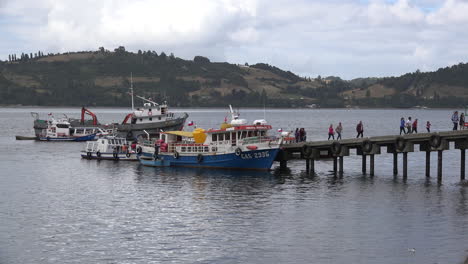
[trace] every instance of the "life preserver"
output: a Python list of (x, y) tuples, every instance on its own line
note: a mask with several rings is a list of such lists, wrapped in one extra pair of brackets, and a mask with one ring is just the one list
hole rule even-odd
[(96, 155), (99, 159), (101, 157), (101, 153), (102, 152), (98, 151), (97, 150)]
[(302, 151), (302, 152), (305, 157), (309, 157), (310, 156), (312, 152), (312, 148), (310, 146), (304, 145), (303, 144)]
[(438, 148), (441, 144), (441, 139), (440, 135), (436, 134), (432, 134), (434, 135), (431, 135), (429, 142), (431, 146), (431, 147), (436, 148)]
[(92, 154), (91, 152), (87, 152), (87, 156), (89, 160), (90, 158), (91, 160)]
[(373, 144), (372, 143), (370, 140), (367, 139), (363, 141), (361, 146), (363, 151), (363, 152), (368, 153), (372, 151)]
[(236, 148), (235, 152), (236, 156), (240, 156), (242, 154), (242, 150), (240, 148)]
[(128, 158), (130, 158), (131, 154), (127, 149), (126, 156)]
[(341, 153), (341, 149), (342, 147), (340, 143), (336, 141), (334, 141), (331, 146), (331, 150), (332, 154), (337, 155)]
[(139, 145), (137, 148), (137, 154), (141, 154), (142, 153), (142, 149)]
[(202, 154), (198, 154), (197, 157), (198, 164), (199, 162), (200, 164), (203, 160), (203, 155)]
[(397, 137), (395, 141), (395, 147), (398, 151), (402, 151), (404, 150), (406, 146), (406, 142), (404, 138), (402, 137)]
[(179, 153), (176, 151), (174, 151), (173, 157), (175, 158), (173, 159), (178, 159), (179, 157)]

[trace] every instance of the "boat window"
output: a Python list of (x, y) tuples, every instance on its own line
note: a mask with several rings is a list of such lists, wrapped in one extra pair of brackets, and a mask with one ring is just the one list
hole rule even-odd
[(232, 132), (232, 138), (234, 142), (236, 139), (236, 132)]
[(198, 148), (198, 152), (203, 152), (203, 146), (199, 146)]
[(204, 148), (204, 152), (208, 152), (209, 150), (208, 146), (205, 146)]
[(252, 131), (248, 131), (248, 137), (252, 137)]
[(152, 117), (149, 117), (149, 121), (152, 121)]
[(83, 129), (76, 129), (75, 133), (78, 134), (83, 134)]
[(224, 134), (218, 134), (218, 139), (219, 141), (223, 141), (224, 139)]
[(138, 120), (142, 121), (144, 119), (141, 118)]
[(114, 145), (112, 144), (114, 144), (114, 140), (112, 139), (110, 139), (110, 144)]
[(186, 147), (181, 147), (181, 152), (186, 152)]
[(217, 139), (216, 134), (212, 134), (212, 140), (213, 142), (217, 141)]
[(266, 136), (266, 131), (260, 131), (260, 135), (262, 136)]
[(258, 131), (256, 129), (254, 132), (254, 136), (258, 136)]
[(242, 138), (246, 138), (247, 136), (247, 131), (242, 131), (241, 139)]
[(159, 115), (158, 120), (161, 120), (161, 116), (160, 117)]
[(190, 147), (187, 147), (187, 152), (191, 152), (192, 151), (192, 147), (188, 146)]
[(212, 147), (212, 151), (214, 152), (217, 151), (217, 147)]
[(57, 124), (56, 126), (59, 128), (69, 128), (69, 126), (65, 124)]
[(230, 133), (226, 133), (225, 136), (225, 140), (230, 140)]

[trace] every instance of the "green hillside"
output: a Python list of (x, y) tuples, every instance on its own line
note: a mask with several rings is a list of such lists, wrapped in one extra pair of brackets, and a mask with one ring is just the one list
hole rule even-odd
[(338, 77), (316, 78), (306, 78), (264, 63), (252, 65), (236, 65), (223, 62), (212, 62), (207, 58), (198, 55), (192, 60), (184, 60), (162, 52), (148, 51), (128, 52), (123, 46), (111, 51), (101, 48), (97, 51), (44, 55), (41, 51), (34, 54), (10, 55), (8, 61), (0, 61), (0, 105), (82, 106), (128, 106), (130, 101), (127, 93), (130, 86), (130, 73), (133, 73), (133, 84), (136, 94), (151, 98), (157, 101), (167, 100), (171, 106), (224, 106), (228, 104), (239, 106), (300, 107), (315, 105), (321, 107), (372, 106), (410, 107), (415, 105), (444, 106), (464, 105), (468, 94), (468, 64), (460, 64), (433, 72), (422, 73), (418, 71), (398, 77), (380, 78), (362, 78), (346, 81)]

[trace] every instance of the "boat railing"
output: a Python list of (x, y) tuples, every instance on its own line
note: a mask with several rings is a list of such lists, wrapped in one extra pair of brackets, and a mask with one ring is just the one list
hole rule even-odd
[(258, 137), (251, 137), (245, 138), (241, 140), (240, 139), (240, 143), (244, 145), (247, 144), (255, 144), (269, 142), (277, 141), (277, 138), (273, 136), (260, 136)]

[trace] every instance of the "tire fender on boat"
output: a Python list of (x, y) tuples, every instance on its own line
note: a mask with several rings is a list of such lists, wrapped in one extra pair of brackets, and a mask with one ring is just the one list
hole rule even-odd
[(179, 157), (179, 153), (176, 151), (174, 151), (173, 157), (175, 158), (173, 159), (178, 159)]
[(240, 156), (242, 154), (242, 150), (240, 148), (236, 148), (235, 152), (236, 156)]
[(141, 154), (142, 153), (142, 149), (139, 145), (137, 148), (137, 154)]
[(201, 163), (203, 160), (203, 155), (202, 154), (198, 154), (197, 159), (198, 163)]
[(126, 156), (128, 158), (130, 158), (131, 154), (127, 149)]
[(98, 151), (96, 153), (97, 158), (100, 158), (101, 157), (101, 153), (102, 152)]

